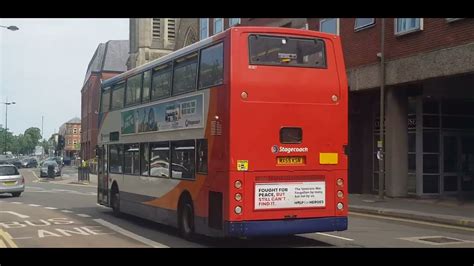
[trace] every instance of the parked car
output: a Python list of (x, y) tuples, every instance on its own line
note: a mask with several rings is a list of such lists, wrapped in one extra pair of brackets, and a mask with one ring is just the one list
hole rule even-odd
[(25, 182), (24, 177), (22, 177), (18, 170), (14, 165), (8, 164), (0, 165), (0, 193), (11, 193), (13, 197), (19, 197), (25, 189)]
[(18, 168), (18, 169), (22, 167), (22, 162), (17, 158), (12, 158), (7, 161), (8, 163), (13, 165)]
[(27, 168), (34, 168), (38, 167), (38, 161), (34, 158), (27, 158), (22, 160), (22, 167)]
[(54, 167), (54, 176), (61, 176), (61, 169), (57, 163), (56, 161), (44, 161), (40, 169), (40, 177), (48, 177), (48, 167), (50, 166)]

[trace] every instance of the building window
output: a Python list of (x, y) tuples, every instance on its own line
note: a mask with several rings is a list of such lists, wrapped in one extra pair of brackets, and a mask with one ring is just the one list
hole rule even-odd
[(176, 20), (173, 18), (168, 18), (167, 21), (167, 38), (169, 42), (174, 43), (175, 39), (176, 29)]
[(123, 107), (124, 101), (124, 97), (125, 83), (123, 83), (115, 85), (112, 91), (112, 101), (111, 99), (112, 105), (112, 109), (119, 109)]
[(324, 32), (339, 35), (339, 19), (337, 18), (328, 18), (326, 19), (321, 19), (320, 22), (319, 28), (321, 32)]
[(71, 140), (68, 139), (67, 144), (70, 145), (71, 144)]
[(222, 18), (215, 18), (214, 21), (214, 34), (218, 34), (216, 33), (222, 32), (224, 27), (223, 26), (224, 19)]
[(195, 178), (195, 140), (185, 140), (183, 141), (175, 141), (171, 143), (172, 165), (171, 178), (191, 179)]
[(239, 18), (230, 18), (229, 21), (229, 27), (232, 27), (233, 26), (241, 23), (241, 19)]
[(73, 128), (73, 134), (77, 134), (77, 128)]
[(159, 18), (153, 18), (152, 21), (152, 35), (153, 39), (159, 39), (161, 36), (161, 19)]
[(199, 22), (200, 32), (200, 40), (204, 39), (208, 37), (209, 37), (209, 19), (207, 18), (200, 18)]
[(354, 29), (357, 31), (357, 30), (361, 30), (369, 27), (374, 25), (375, 23), (375, 18), (356, 18), (355, 21)]
[(142, 77), (142, 76), (143, 75), (139, 74), (132, 77), (128, 78), (127, 82), (126, 95), (126, 105), (130, 105), (135, 104), (140, 102), (141, 95)]
[(140, 174), (139, 155), (139, 145), (137, 144), (132, 144), (128, 145), (124, 145), (124, 174), (131, 174), (138, 175)]
[(446, 18), (446, 20), (448, 23), (451, 22), (458, 21), (463, 19), (465, 18)]
[(75, 138), (73, 141), (73, 145), (76, 145), (77, 144), (77, 140)]
[(153, 75), (152, 86), (151, 98), (153, 99), (157, 99), (169, 96), (171, 91), (171, 82), (172, 68), (171, 64), (167, 64), (158, 67), (154, 69)]
[(195, 90), (196, 86), (197, 66), (197, 53), (195, 53), (182, 58), (177, 60), (175, 63), (173, 78), (173, 95), (180, 94), (191, 91)]
[(199, 77), (199, 88), (204, 88), (206, 87), (218, 85), (223, 83), (223, 43), (219, 43), (219, 44), (212, 46), (201, 51)]
[(401, 35), (412, 32), (418, 31), (423, 29), (423, 20), (420, 18), (396, 18), (395, 21), (395, 34), (397, 35)]

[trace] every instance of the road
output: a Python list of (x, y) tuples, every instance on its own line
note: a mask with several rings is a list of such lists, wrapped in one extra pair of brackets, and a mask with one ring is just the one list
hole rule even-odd
[(281, 237), (271, 237), (251, 239), (217, 239), (200, 237), (193, 243), (180, 238), (176, 229), (165, 226), (127, 215), (119, 218), (113, 216), (111, 209), (96, 205), (96, 186), (68, 184), (77, 176), (73, 168), (64, 167), (62, 180), (47, 182), (43, 182), (38, 179), (38, 169), (20, 169), (26, 180), (27, 188), (20, 198), (14, 198), (7, 194), (0, 194), (0, 247), (120, 247), (143, 248), (192, 247), (435, 247), (474, 247), (474, 229), (465, 228), (355, 213), (349, 213), (349, 230), (342, 232), (318, 233)]

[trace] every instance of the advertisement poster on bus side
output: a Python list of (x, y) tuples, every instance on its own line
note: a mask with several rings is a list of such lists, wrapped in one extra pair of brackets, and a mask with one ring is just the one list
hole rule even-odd
[(274, 209), (297, 208), (320, 207), (325, 207), (325, 181), (317, 181), (315, 182), (293, 182), (271, 183), (257, 183), (255, 186), (255, 200), (254, 207), (256, 210), (263, 209)]
[(125, 111), (121, 113), (121, 130), (122, 134), (127, 134), (151, 132), (158, 132), (182, 129), (195, 128), (201, 128), (204, 126), (203, 117), (203, 95), (201, 94), (170, 101), (157, 104), (132, 110)]

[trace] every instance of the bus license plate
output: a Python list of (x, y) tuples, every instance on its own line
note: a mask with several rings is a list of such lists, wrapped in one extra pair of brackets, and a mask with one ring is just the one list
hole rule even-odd
[(280, 165), (301, 165), (305, 164), (305, 157), (301, 156), (291, 156), (286, 157), (277, 157), (277, 164)]

